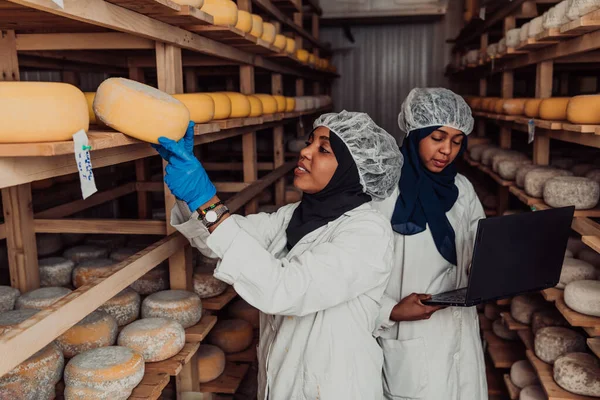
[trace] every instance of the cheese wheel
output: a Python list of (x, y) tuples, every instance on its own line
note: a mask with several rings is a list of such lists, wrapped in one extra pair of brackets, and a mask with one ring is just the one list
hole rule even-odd
[(576, 164), (570, 169), (572, 173), (576, 176), (585, 177), (588, 173), (596, 168), (597, 167), (593, 164), (587, 163), (583, 163), (579, 164)]
[(286, 108), (286, 99), (284, 96), (278, 95), (273, 95), (273, 97), (275, 100), (277, 104), (277, 112), (282, 113), (280, 112), (285, 112)]
[(257, 38), (261, 38), (263, 31), (263, 20), (260, 16), (255, 14), (251, 14), (252, 20), (252, 29), (250, 32), (251, 35)]
[(494, 103), (494, 107), (493, 112), (497, 114), (503, 114), (504, 110), (503, 106), (505, 101), (504, 99), (499, 99)]
[(40, 280), (40, 286), (42, 287), (63, 286), (71, 285), (71, 278), (75, 263), (68, 259), (61, 257), (50, 257), (38, 260)]
[(251, 344), (253, 340), (253, 329), (251, 324), (246, 321), (238, 319), (232, 319), (230, 320), (219, 320), (215, 326), (210, 332), (208, 336), (209, 343), (217, 346), (226, 353), (233, 353), (240, 352), (247, 349)]
[(527, 156), (524, 154), (517, 151), (506, 150), (495, 154), (492, 158), (492, 162), (491, 163), (493, 172), (498, 172), (498, 165), (501, 161), (508, 160), (527, 160)]
[(567, 249), (568, 249), (573, 253), (574, 257), (578, 257), (579, 253), (584, 249), (588, 247), (582, 242), (580, 238), (569, 237), (567, 243)]
[(198, 371), (198, 378), (200, 383), (204, 383), (209, 382), (221, 376), (225, 369), (226, 359), (225, 354), (222, 350), (215, 346), (206, 344), (201, 344), (197, 352), (198, 360), (197, 359)]
[(42, 257), (51, 255), (60, 252), (62, 248), (62, 243), (61, 236), (57, 234), (36, 234), (36, 241), (38, 256)]
[(190, 120), (196, 123), (205, 123), (211, 121), (215, 115), (215, 102), (210, 95), (201, 93), (188, 93), (184, 94), (176, 94), (172, 96), (185, 105), (189, 111), (190, 115)]
[(61, 378), (64, 365), (64, 358), (62, 353), (54, 343), (50, 343), (13, 369), (4, 375), (0, 377), (0, 398), (8, 400), (10, 399), (19, 400), (51, 400), (56, 397), (55, 388)]
[[(86, 236), (85, 234), (71, 233), (67, 233), (65, 234), (61, 234), (62, 241), (65, 246), (67, 246), (71, 247), (76, 245), (80, 243), (84, 240)], [(162, 173), (161, 175), (161, 180), (162, 178)]]
[(558, 358), (555, 362), (553, 370), (554, 379), (559, 386), (568, 391), (580, 395), (587, 396), (600, 397), (600, 364), (597, 358), (592, 355), (582, 352), (567, 354)]
[(525, 103), (524, 109), (524, 113), (527, 117), (534, 118), (538, 118), (539, 116), (539, 109), (540, 105), (543, 100), (544, 99), (528, 99)]
[(251, 105), (249, 99), (244, 95), (240, 93), (232, 92), (223, 92), (230, 100), (232, 109), (229, 118), (244, 118), (249, 116), (251, 112)]
[(316, 61), (315, 55), (312, 53), (309, 54), (308, 62), (310, 65), (314, 65), (315, 63), (315, 59)]
[(118, 339), (118, 344), (129, 348), (141, 354), (146, 362), (155, 362), (164, 360), (174, 356), (181, 351), (185, 344), (185, 332), (181, 324), (171, 319), (159, 318), (145, 318), (127, 325), (120, 333)]
[(515, 28), (507, 31), (506, 36), (506, 45), (513, 48), (518, 46), (520, 43), (520, 28)]
[(124, 235), (102, 234), (97, 235), (91, 235), (86, 237), (84, 243), (88, 245), (96, 246), (108, 249), (109, 252), (124, 245), (126, 241), (126, 236)]
[(171, 0), (178, 4), (182, 5), (186, 5), (198, 8), (201, 8), (204, 3), (204, 0)]
[(56, 339), (56, 343), (63, 353), (66, 358), (71, 358), (85, 351), (101, 347), (110, 346), (114, 344), (117, 338), (118, 326), (116, 319), (111, 315), (102, 311), (94, 311), (64, 333)]
[(285, 112), (293, 112), (295, 108), (295, 99), (292, 97), (286, 97), (285, 99), (286, 103)]
[(493, 303), (486, 303), (484, 309), (484, 316), (488, 319), (492, 321), (496, 320), (502, 316), (500, 315), (501, 311), (500, 307)]
[(480, 161), (483, 151), (491, 146), (487, 144), (483, 144), (481, 145), (476, 145), (472, 146), (469, 150), (469, 156), (472, 160), (476, 161)]
[(276, 32), (275, 26), (271, 23), (265, 22), (263, 24), (263, 32), (260, 38), (269, 44), (273, 44), (275, 42)]
[[(22, 143), (64, 141), (72, 140), (72, 135), (80, 130), (89, 131), (89, 119), (87, 103), (84, 94), (73, 85), (55, 82), (0, 82), (0, 135), (0, 143)], [(36, 118), (31, 118), (31, 110), (35, 110)]]
[(544, 187), (547, 181), (553, 178), (563, 176), (569, 176), (573, 175), (572, 172), (555, 168), (547, 167), (539, 167), (531, 170), (525, 175), (524, 186), (525, 192), (530, 196), (538, 198), (542, 198), (544, 193)]
[(530, 21), (529, 30), (529, 38), (534, 38), (543, 31), (543, 18), (544, 17), (540, 16), (535, 18)]
[(289, 54), (294, 54), (296, 49), (296, 44), (295, 39), (291, 38), (286, 38), (286, 41), (285, 52)]
[(579, 95), (571, 98), (568, 102), (566, 113), (566, 119), (573, 124), (600, 124), (600, 95)]
[(490, 147), (483, 150), (481, 157), (481, 163), (487, 166), (491, 165), (492, 163), (492, 158), (493, 156), (502, 152), (506, 150), (495, 147)]
[(30, 318), (41, 310), (33, 309), (20, 309), (18, 310), (13, 310), (2, 312), (0, 314), (0, 334), (8, 332), (15, 328), (19, 324), (24, 321)]
[(183, 290), (165, 290), (153, 294), (144, 299), (142, 306), (142, 318), (164, 318), (171, 319), (181, 324), (184, 329), (195, 325), (199, 322), (202, 316), (202, 307), (200, 297), (195, 293)]
[(135, 254), (140, 251), (140, 247), (122, 247), (114, 250), (110, 253), (110, 259), (118, 263), (123, 261), (127, 259)]
[(531, 385), (522, 389), (519, 394), (519, 400), (548, 400), (545, 393), (541, 386), (537, 385)]
[(248, 11), (240, 10), (238, 8), (238, 14), (236, 26), (234, 27), (246, 33), (250, 33), (252, 31), (253, 23), (252, 17), (251, 13), (247, 12)]
[(214, 25), (227, 26), (236, 26), (238, 19), (238, 10), (237, 5), (233, 1), (227, 0), (204, 0), (204, 4), (200, 10), (213, 16), (213, 21)]
[(244, 320), (250, 323), (254, 329), (258, 329), (259, 327), (260, 314), (259, 310), (255, 308), (242, 299), (239, 299), (234, 302), (228, 307), (228, 315), (234, 319), (239, 319)]
[(596, 280), (579, 280), (568, 283), (564, 291), (564, 301), (570, 308), (582, 314), (600, 317), (600, 281)]
[(574, 205), (576, 210), (582, 210), (594, 208), (597, 205), (600, 198), (600, 185), (595, 181), (582, 177), (564, 176), (550, 179), (544, 184), (543, 195), (545, 203), (554, 208)]
[(250, 112), (249, 117), (258, 117), (262, 115), (263, 113), (262, 102), (256, 96), (252, 95), (248, 95), (247, 97), (249, 102), (250, 102)]
[(68, 249), (63, 253), (63, 257), (71, 260), (76, 263), (81, 262), (85, 260), (96, 259), (106, 257), (108, 253), (107, 249), (96, 246), (86, 245), (82, 245), (80, 246), (76, 246)]
[(493, 322), (492, 329), (494, 334), (502, 339), (507, 340), (516, 340), (518, 337), (516, 331), (512, 331), (506, 327), (502, 319), (500, 318)]
[(295, 97), (295, 106), (294, 111), (304, 111), (308, 108), (307, 105), (307, 101), (305, 98), (301, 97)]
[(569, 157), (552, 157), (550, 164), (553, 168), (554, 167), (562, 169), (570, 169), (575, 165), (576, 161), (577, 160)]
[(597, 268), (600, 268), (600, 254), (597, 252), (588, 248), (584, 248), (586, 249), (581, 250), (579, 254), (578, 253), (578, 258), (583, 261), (587, 262)]
[(232, 112), (232, 104), (230, 98), (226, 94), (222, 93), (205, 93), (213, 99), (215, 106), (215, 110), (213, 118), (215, 120), (220, 120), (229, 118)]
[(529, 22), (526, 23), (521, 26), (519, 41), (520, 39), (520, 42), (523, 42), (527, 40), (529, 35)]
[(560, 276), (559, 282), (556, 287), (562, 289), (568, 284), (574, 281), (589, 279), (597, 279), (598, 273), (594, 266), (584, 261), (572, 258), (564, 258), (563, 264)]
[(562, 327), (547, 327), (539, 330), (535, 336), (534, 343), (534, 347), (536, 356), (546, 363), (553, 364), (557, 358), (563, 355), (574, 352), (582, 352), (586, 350), (586, 345), (585, 338), (580, 334), (570, 329)]
[(95, 96), (95, 92), (84, 92), (84, 94), (88, 107), (89, 123), (92, 124), (97, 124), (96, 116), (93, 109), (93, 103)]
[(533, 385), (538, 383), (538, 378), (537, 374), (531, 365), (528, 360), (521, 360), (514, 362), (510, 369), (510, 378), (513, 384), (519, 388), (522, 389), (528, 386)]
[(190, 113), (185, 105), (173, 97), (153, 87), (131, 80), (123, 78), (108, 78), (98, 87), (93, 107), (97, 118), (105, 124), (116, 130), (140, 140), (157, 144), (159, 137), (163, 136), (176, 141), (183, 137), (187, 129), (190, 118)]
[(168, 266), (161, 264), (148, 272), (129, 286), (141, 295), (149, 295), (169, 288), (169, 273)]
[(571, 20), (576, 20), (585, 15), (599, 8), (600, 8), (600, 3), (596, 0), (569, 0), (569, 7), (567, 11), (567, 17)]
[(558, 28), (565, 24), (569, 23), (570, 21), (566, 14), (568, 6), (569, 0), (564, 0), (559, 3), (553, 7), (548, 10), (544, 15), (543, 22), (543, 28), (546, 29)]
[(548, 120), (557, 120), (559, 121), (566, 120), (567, 116), (567, 108), (570, 98), (566, 97), (561, 98), (551, 98), (545, 99), (540, 103), (539, 110), (539, 115), (541, 119)]
[(541, 329), (547, 327), (555, 326), (559, 326), (568, 327), (569, 325), (562, 315), (557, 309), (553, 308), (549, 308), (534, 312), (531, 319), (531, 330), (534, 336)]
[(504, 101), (503, 106), (503, 113), (510, 115), (523, 115), (525, 106), (525, 104), (528, 99), (509, 99)]
[(530, 165), (532, 164), (531, 160), (525, 159), (520, 159), (518, 160), (506, 160), (500, 161), (497, 165), (497, 172), (503, 179), (508, 180), (515, 180), (517, 172), (520, 167), (524, 165)]
[(284, 50), (286, 46), (286, 38), (285, 36), (281, 34), (277, 34), (273, 43), (273, 46), (277, 48), (280, 51), (284, 51)]
[(116, 264), (113, 260), (107, 259), (92, 259), (90, 260), (85, 260), (79, 263), (74, 269), (72, 279), (74, 287), (78, 288), (90, 283), (98, 278), (108, 276), (112, 272), (113, 268)]
[(303, 49), (300, 49), (296, 50), (296, 56), (300, 61), (304, 63), (308, 62), (309, 57), (309, 53), (307, 50)]
[(44, 288), (36, 289), (23, 294), (15, 301), (15, 309), (34, 309), (39, 310), (47, 308), (72, 292), (70, 289), (61, 287), (46, 287)]
[(103, 311), (115, 318), (118, 326), (124, 326), (134, 321), (139, 317), (141, 300), (139, 294), (130, 288), (126, 288), (98, 308), (99, 311)]
[(65, 399), (92, 400), (124, 400), (130, 397), (132, 390), (143, 380), (145, 367), (143, 356), (125, 347), (115, 346), (109, 346), (88, 351), (78, 355), (69, 361), (64, 371), (65, 389)]
[(226, 283), (219, 280), (213, 276), (214, 269), (199, 267), (196, 270), (193, 276), (194, 286), (194, 291), (201, 299), (213, 297), (221, 294), (230, 286)]
[(511, 315), (515, 320), (524, 324), (530, 324), (532, 315), (533, 313), (546, 307), (546, 304), (543, 298), (536, 294), (522, 294), (524, 295), (519, 295), (513, 298), (511, 302)]
[(7, 286), (0, 286), (0, 313), (2, 312), (9, 311), (14, 309), (16, 300), (20, 296), (20, 292), (18, 289)]
[(272, 114), (277, 112), (278, 106), (276, 99), (271, 95), (263, 94), (255, 94), (254, 96), (258, 98), (261, 102), (263, 107), (263, 114)]

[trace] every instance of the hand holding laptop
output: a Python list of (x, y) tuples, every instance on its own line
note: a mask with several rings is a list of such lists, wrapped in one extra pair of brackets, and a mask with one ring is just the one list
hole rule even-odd
[(412, 293), (412, 294), (402, 299), (392, 310), (390, 315), (390, 319), (397, 322), (402, 321), (416, 321), (429, 319), (433, 313), (446, 307), (442, 306), (429, 306), (422, 303), (422, 301), (431, 299), (431, 295), (427, 294), (422, 294)]

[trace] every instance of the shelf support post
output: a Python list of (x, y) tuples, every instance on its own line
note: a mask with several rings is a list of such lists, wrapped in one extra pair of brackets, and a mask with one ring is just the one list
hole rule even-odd
[[(257, 150), (256, 147), (256, 130), (242, 135), (243, 161), (243, 181), (246, 183), (254, 183), (258, 178)], [(253, 66), (245, 65), (240, 66), (240, 89), (241, 93), (247, 95), (255, 93), (255, 73)], [(245, 209), (246, 215), (256, 213), (258, 210), (258, 202), (256, 198), (246, 204)]]
[[(284, 164), (284, 127), (281, 123), (273, 129), (274, 159), (274, 170)], [(275, 203), (278, 207), (284, 205), (285, 199), (285, 180), (282, 176), (275, 184)], [(283, 95), (283, 79), (281, 74), (272, 74), (272, 93), (275, 95)]]
[[(536, 71), (536, 98), (548, 98), (552, 96), (553, 84), (553, 61), (544, 61), (537, 64)], [(550, 140), (548, 136), (538, 133), (535, 137), (533, 149), (533, 162), (537, 165), (549, 165), (550, 144)]]

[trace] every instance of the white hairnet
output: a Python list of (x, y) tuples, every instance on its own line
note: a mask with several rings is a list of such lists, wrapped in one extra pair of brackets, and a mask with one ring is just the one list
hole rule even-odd
[(401, 110), (398, 116), (398, 122), (400, 129), (408, 135), (413, 130), (434, 126), (446, 126), (454, 128), (462, 132), (466, 135), (470, 134), (473, 129), (474, 121), (470, 108), (462, 97), (447, 89), (441, 88), (414, 88), (409, 94), (401, 106)]
[(403, 157), (395, 140), (390, 134), (376, 124), (366, 113), (344, 111), (337, 113), (322, 114), (313, 124), (313, 129), (322, 126), (333, 132), (345, 143), (357, 166), (361, 184), (365, 193), (369, 194), (374, 198), (383, 199), (389, 196), (399, 181), (403, 161)]

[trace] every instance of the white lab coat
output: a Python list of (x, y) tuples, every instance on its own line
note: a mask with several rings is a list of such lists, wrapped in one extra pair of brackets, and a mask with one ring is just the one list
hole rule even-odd
[(367, 202), (301, 239), (288, 254), (286, 228), (298, 203), (282, 207), (274, 214), (262, 213), (245, 217), (235, 215), (222, 222), (212, 234), (196, 219), (197, 213), (191, 215), (185, 203), (178, 202), (172, 211), (171, 224), (184, 235), (206, 256), (221, 258), (213, 276), (232, 285), (241, 297), (262, 312), (260, 321), (258, 399), (283, 400), (379, 400), (383, 399), (381, 375), (383, 360), (382, 351), (372, 335), (377, 326), (381, 299), (390, 277), (393, 252), (393, 232), (388, 221)]
[[(375, 333), (384, 353), (384, 391), (386, 399), (463, 400), (484, 400), (488, 399), (484, 359), (479, 330), (478, 316), (475, 308), (451, 307), (438, 311), (428, 320), (395, 323), (389, 319), (392, 308), (403, 298), (414, 292), (436, 294), (467, 286), (467, 271), (471, 261), (478, 220), (485, 217), (483, 209), (470, 182), (463, 175), (457, 175), (455, 181), (459, 191), (459, 197), (447, 216), (455, 231), (458, 267), (453, 266), (439, 254), (429, 229), (416, 235), (406, 236), (395, 233), (395, 262), (390, 281), (385, 293), (379, 322), (382, 329)], [(374, 204), (390, 221), (399, 192), (397, 188), (390, 198)]]

